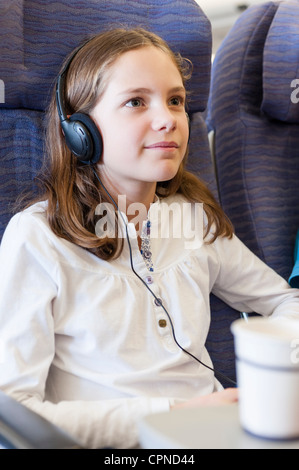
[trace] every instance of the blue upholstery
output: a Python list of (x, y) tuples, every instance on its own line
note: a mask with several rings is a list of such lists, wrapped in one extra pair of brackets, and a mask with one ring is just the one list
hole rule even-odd
[[(189, 108), (191, 120), (190, 154), (188, 168), (203, 179), (217, 196), (216, 185), (211, 160), (206, 125), (203, 116), (207, 104), (210, 82), (211, 52), (211, 24), (193, 0), (101, 0), (84, 0), (77, 2), (45, 0), (41, 2), (37, 0), (11, 0), (8, 7), (1, 7), (0, 43), (2, 47), (0, 66), (0, 78), (5, 83), (5, 103), (0, 105), (0, 239), (11, 215), (13, 205), (17, 197), (23, 189), (34, 189), (33, 179), (41, 165), (44, 156), (43, 143), (44, 112), (47, 107), (57, 74), (66, 55), (83, 40), (105, 29), (124, 25), (135, 26), (142, 26), (159, 34), (176, 50), (193, 62), (193, 76), (190, 82), (191, 100)], [(232, 338), (229, 332), (229, 323), (238, 315), (226, 307), (223, 303), (212, 297), (212, 309), (215, 314), (215, 320), (212, 325), (208, 346), (216, 368), (234, 377), (234, 362)]]
[(242, 14), (222, 44), (213, 63), (211, 91), (208, 108), (208, 127), (215, 132), (215, 162), (218, 176), (219, 196), (224, 209), (231, 219), (235, 227), (237, 235), (261, 258), (287, 280), (290, 276), (294, 261), (294, 250), (296, 234), (299, 226), (299, 106), (291, 96), (297, 93), (291, 85), (294, 80), (299, 78), (299, 0), (277, 2), (269, 2), (251, 7)]
[(294, 266), (290, 277), (289, 280), (290, 285), (295, 288), (299, 288), (299, 229), (297, 233), (296, 240), (294, 254)]

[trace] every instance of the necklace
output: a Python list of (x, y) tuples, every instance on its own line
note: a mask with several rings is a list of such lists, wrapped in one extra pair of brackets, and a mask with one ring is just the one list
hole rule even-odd
[(151, 224), (150, 220), (147, 220), (143, 225), (141, 236), (141, 247), (140, 251), (146, 265), (147, 269), (151, 272), (155, 271), (154, 270), (153, 268), (152, 255), (150, 243), (150, 232)]

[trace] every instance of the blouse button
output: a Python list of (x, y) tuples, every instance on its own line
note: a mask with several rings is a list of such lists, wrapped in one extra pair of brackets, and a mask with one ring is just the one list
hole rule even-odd
[(157, 307), (161, 307), (162, 303), (162, 300), (158, 298), (156, 298), (154, 299), (154, 303)]
[(158, 321), (159, 327), (164, 328), (167, 326), (167, 323), (165, 319), (161, 319)]
[(147, 284), (152, 284), (153, 283), (153, 279), (152, 276), (147, 276), (145, 279)]

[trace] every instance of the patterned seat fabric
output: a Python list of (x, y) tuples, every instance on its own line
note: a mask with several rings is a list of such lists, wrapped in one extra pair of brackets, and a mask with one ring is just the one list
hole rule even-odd
[(299, 67), (299, 0), (277, 2), (268, 2), (264, 4), (250, 7), (238, 20), (222, 44), (216, 55), (212, 70), (212, 81), (207, 122), (209, 130), (214, 131), (214, 143), (215, 161), (218, 177), (219, 196), (224, 209), (231, 219), (238, 235), (248, 247), (286, 279), (290, 276), (293, 264), (293, 257), (296, 234), (299, 227), (299, 107), (298, 99)]

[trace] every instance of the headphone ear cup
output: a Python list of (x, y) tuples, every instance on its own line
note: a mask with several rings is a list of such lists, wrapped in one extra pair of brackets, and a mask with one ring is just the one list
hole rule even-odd
[(63, 128), (67, 145), (73, 153), (78, 159), (80, 161), (87, 164), (95, 164), (101, 159), (103, 147), (102, 138), (98, 129), (95, 123), (88, 115), (81, 113), (74, 113), (67, 121), (67, 125)]

